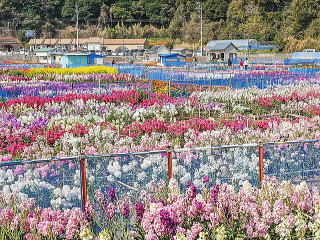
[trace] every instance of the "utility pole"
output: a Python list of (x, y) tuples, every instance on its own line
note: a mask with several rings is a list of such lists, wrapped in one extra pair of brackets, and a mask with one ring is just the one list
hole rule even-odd
[(79, 8), (77, 4), (75, 5), (76, 21), (76, 35), (77, 33), (76, 40), (76, 48), (78, 53), (79, 49)]

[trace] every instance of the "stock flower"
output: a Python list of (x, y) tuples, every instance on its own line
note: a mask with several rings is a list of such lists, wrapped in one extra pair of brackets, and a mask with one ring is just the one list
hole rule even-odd
[(112, 202), (116, 200), (116, 189), (111, 187), (107, 190), (107, 194), (108, 196), (110, 201), (112, 201)]

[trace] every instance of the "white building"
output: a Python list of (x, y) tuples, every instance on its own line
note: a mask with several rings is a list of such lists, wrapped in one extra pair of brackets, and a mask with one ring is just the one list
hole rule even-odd
[(229, 43), (225, 42), (227, 43), (218, 43), (214, 45), (207, 46), (207, 54), (210, 60), (216, 60), (221, 59), (225, 61), (229, 58), (234, 59), (232, 58), (237, 58), (237, 53), (238, 49), (233, 43)]
[(55, 48), (42, 48), (34, 51), (37, 58), (40, 63), (49, 64), (60, 64), (61, 62), (62, 53), (58, 52)]

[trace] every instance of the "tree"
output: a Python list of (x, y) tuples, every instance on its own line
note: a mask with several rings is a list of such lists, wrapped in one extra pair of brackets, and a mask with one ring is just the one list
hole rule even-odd
[(195, 13), (193, 13), (191, 17), (191, 20), (185, 24), (184, 29), (184, 34), (183, 39), (187, 42), (193, 45), (193, 49), (194, 51), (196, 47), (196, 43), (199, 43), (200, 37), (200, 26), (199, 21), (200, 23), (199, 14)]
[(183, 4), (181, 4), (177, 9), (175, 12), (174, 16), (168, 28), (168, 32), (170, 37), (174, 39), (181, 38), (183, 33), (182, 30), (183, 26), (186, 22), (185, 9), (185, 5)]
[(320, 11), (320, 0), (293, 0), (290, 5), (286, 12), (286, 17), (287, 16), (284, 22), (282, 29), (282, 33), (286, 36), (293, 36), (297, 38), (298, 39), (302, 39), (304, 36), (304, 32), (305, 30), (318, 15)]
[(224, 20), (227, 18), (228, 2), (225, 0), (207, 0), (203, 6), (204, 8), (204, 13), (206, 17), (209, 21), (215, 21)]

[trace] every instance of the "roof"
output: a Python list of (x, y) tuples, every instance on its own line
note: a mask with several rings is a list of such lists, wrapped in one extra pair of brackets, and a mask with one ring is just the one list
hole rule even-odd
[(102, 43), (103, 41), (103, 39), (98, 37), (91, 37), (87, 39), (83, 39), (86, 40), (87, 43)]
[(53, 51), (56, 49), (54, 48), (41, 48), (34, 51), (37, 52), (48, 52)]
[(22, 45), (22, 44), (19, 40), (12, 38), (0, 38), (0, 44), (2, 45), (7, 44), (14, 45), (19, 44), (17, 45)]
[[(105, 39), (97, 37), (91, 37), (89, 38), (80, 38), (79, 40), (79, 44), (96, 43), (100, 43), (104, 45), (123, 45), (121, 44), (130, 45), (143, 45), (147, 43), (147, 39)], [(53, 38), (49, 39), (31, 39), (28, 44), (45, 45), (50, 45), (65, 44), (63, 45), (70, 44), (76, 44), (77, 40), (73, 38), (66, 39)]]
[(232, 43), (238, 48), (245, 47), (243, 46), (248, 46), (248, 42), (249, 40), (249, 45), (259, 45), (259, 42), (257, 40), (253, 39), (235, 39), (231, 40), (213, 40), (208, 42), (206, 47), (210, 49), (210, 47), (216, 45), (214, 44), (225, 43)]
[(320, 52), (296, 52), (292, 53), (292, 58), (295, 59), (320, 59)]
[(230, 45), (232, 46), (238, 50), (238, 48), (232, 43), (224, 42), (226, 43), (217, 43), (208, 47), (210, 51), (216, 51), (223, 50), (227, 49)]
[(182, 51), (187, 50), (189, 49), (183, 48), (176, 48), (171, 50), (172, 51)]
[(170, 53), (168, 54), (162, 54), (158, 56), (161, 57), (166, 57), (179, 56), (186, 57), (184, 55), (177, 53)]
[(65, 53), (62, 55), (69, 56), (88, 56), (89, 54), (88, 53), (74, 52), (72, 53)]
[(156, 52), (160, 49), (163, 48), (167, 48), (163, 45), (156, 45), (152, 46), (148, 51), (151, 52)]
[(63, 45), (67, 44), (71, 44), (73, 39), (61, 39), (54, 38), (50, 39), (31, 39), (29, 42), (29, 44), (44, 45), (48, 45), (65, 44)]
[(88, 54), (89, 57), (98, 58), (104, 58), (104, 56), (99, 54), (91, 53)]
[(120, 45), (124, 44), (127, 45), (143, 45), (147, 43), (147, 39), (143, 38), (145, 39), (103, 39), (103, 45)]

